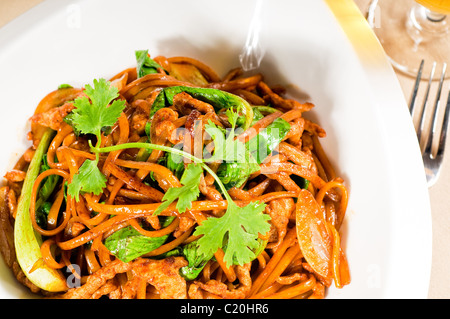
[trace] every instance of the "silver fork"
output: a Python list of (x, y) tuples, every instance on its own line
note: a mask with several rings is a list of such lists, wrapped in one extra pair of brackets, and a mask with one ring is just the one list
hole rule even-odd
[[(422, 155), (427, 181), (428, 187), (432, 187), (436, 182), (439, 176), (442, 165), (444, 154), (448, 128), (450, 112), (450, 91), (448, 98), (444, 115), (441, 124), (438, 123), (441, 95), (447, 66), (445, 63), (443, 66), (438, 88), (434, 105), (433, 103), (431, 130), (426, 137), (423, 145), (421, 144)], [(427, 107), (434, 74), (436, 71), (436, 62), (434, 62), (428, 82), (422, 107), (420, 111), (420, 123), (416, 133), (420, 144), (424, 132), (426, 120), (425, 111)], [(414, 116), (415, 107), (420, 83), (422, 76), (424, 64), (425, 63), (422, 59), (415, 83), (410, 104), (410, 110), (411, 116)], [(433, 146), (435, 138), (439, 138), (436, 152), (433, 154)]]

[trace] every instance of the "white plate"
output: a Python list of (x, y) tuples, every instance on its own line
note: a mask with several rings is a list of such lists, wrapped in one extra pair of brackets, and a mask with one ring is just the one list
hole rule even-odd
[[(261, 70), (269, 82), (288, 85), (290, 94), (306, 93), (316, 106), (311, 115), (327, 130), (328, 135), (323, 142), (326, 151), (338, 172), (346, 181), (350, 191), (350, 199), (343, 237), (353, 282), (341, 290), (330, 288), (328, 298), (426, 298), (431, 264), (431, 214), (421, 159), (413, 128), (401, 90), (380, 48), (349, 1), (329, 1), (333, 11), (322, 1), (298, 0), (268, 1), (266, 5), (263, 45), (266, 54), (262, 62)], [(59, 1), (47, 0), (0, 30), (0, 78), (2, 154), (0, 158), (1, 175), (9, 169), (28, 144), (25, 137), (29, 127), (27, 121), (40, 99), (63, 83), (80, 86), (100, 77), (108, 78), (123, 69), (134, 65), (134, 49), (149, 49), (152, 56), (160, 55), (173, 56), (184, 55), (202, 60), (223, 75), (229, 69), (239, 65), (238, 56), (244, 43), (255, 2), (236, 0), (221, 1), (201, 0), (190, 1), (102, 0)], [(4, 298), (19, 298), (27, 296), (0, 261), (0, 296)], [(371, 42), (370, 51), (360, 44)]]

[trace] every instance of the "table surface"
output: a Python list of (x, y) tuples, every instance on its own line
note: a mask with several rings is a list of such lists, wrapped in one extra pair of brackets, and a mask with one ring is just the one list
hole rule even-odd
[[(450, 155), (448, 155), (443, 166), (440, 178), (436, 184), (429, 189), (432, 214), (433, 240), (432, 267), (429, 292), (428, 297), (434, 299), (445, 299), (450, 298), (450, 276), (449, 272), (450, 258), (450, 250), (446, 243), (450, 242), (450, 197), (448, 197), (446, 192), (450, 187)], [(45, 0), (2, 0), (0, 3), (0, 28), (21, 14)], [(397, 72), (398, 79), (408, 102), (409, 101), (414, 83), (414, 79)], [(370, 0), (354, 0), (361, 10), (365, 16)], [(417, 268), (418, 276), (420, 276), (420, 252), (418, 252), (416, 264), (411, 265)], [(449, 89), (448, 84), (443, 88), (447, 93)], [(450, 143), (450, 139), (448, 139), (446, 144)], [(450, 144), (446, 148), (450, 149)], [(425, 85), (420, 86), (425, 88)]]
[[(432, 217), (433, 246), (432, 257), (432, 265), (429, 292), (428, 297), (434, 299), (446, 299), (450, 298), (450, 250), (448, 244), (450, 241), (450, 197), (447, 192), (450, 188), (450, 151), (447, 150), (440, 177), (436, 184), (429, 189)], [(415, 81), (415, 78), (396, 72), (400, 84), (402, 88), (407, 102), (409, 102), (411, 97)], [(354, 0), (361, 10), (363, 15), (367, 16), (367, 10), (371, 0)], [(447, 96), (450, 88), (450, 80), (444, 84), (442, 96), (443, 102), (447, 101), (443, 98)], [(422, 81), (419, 92), (423, 95), (427, 85), (426, 81)], [(437, 92), (438, 83), (433, 83), (431, 92)], [(418, 252), (418, 271), (420, 274), (420, 252)], [(447, 139), (446, 145), (446, 149), (450, 150), (450, 139)], [(418, 127), (418, 116), (414, 117), (416, 127)], [(434, 103), (434, 96), (430, 94), (430, 101)], [(422, 101), (418, 100), (417, 103)]]

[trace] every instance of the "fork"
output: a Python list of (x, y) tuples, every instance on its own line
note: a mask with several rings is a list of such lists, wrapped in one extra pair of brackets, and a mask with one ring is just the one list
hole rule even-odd
[[(420, 122), (417, 132), (417, 136), (422, 152), (422, 156), (427, 180), (427, 184), (429, 188), (435, 184), (439, 177), (443, 161), (448, 128), (450, 112), (450, 91), (447, 102), (441, 125), (438, 124), (439, 111), (441, 103), (441, 95), (447, 66), (444, 62), (436, 96), (432, 111), (432, 121), (430, 130), (425, 138), (424, 144), (420, 142), (424, 133), (426, 120), (425, 111), (427, 107), (432, 83), (436, 69), (437, 63), (434, 61), (425, 93), (424, 99), (419, 118)], [(413, 118), (419, 87), (422, 77), (423, 69), (425, 61), (422, 60), (419, 68), (414, 87), (410, 103), (410, 113)], [(436, 154), (433, 154), (433, 145), (436, 138), (439, 138)]]

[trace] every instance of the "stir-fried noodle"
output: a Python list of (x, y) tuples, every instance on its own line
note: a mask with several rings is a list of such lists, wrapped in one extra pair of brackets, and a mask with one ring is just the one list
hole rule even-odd
[[(19, 281), (36, 293), (57, 298), (219, 298), (323, 298), (327, 287), (333, 284), (339, 289), (350, 283), (349, 271), (339, 232), (344, 219), (348, 200), (347, 189), (327, 158), (319, 140), (326, 135), (325, 130), (303, 116), (315, 106), (286, 98), (282, 86), (269, 87), (261, 74), (247, 76), (237, 67), (221, 78), (208, 66), (192, 58), (158, 56), (151, 60), (146, 51), (138, 51), (137, 66), (124, 70), (109, 80), (94, 81), (94, 87), (75, 88), (65, 84), (42, 99), (31, 119), (32, 126), (29, 135), (32, 145), (5, 176), (7, 183), (0, 190), (0, 246), (4, 259)], [(36, 261), (26, 270), (20, 256), (30, 247), (17, 240), (26, 231), (16, 218), (30, 221), (39, 245)], [(42, 151), (36, 176), (30, 176), (32, 160)], [(45, 267), (52, 283), (32, 275)], [(29, 203), (23, 215), (21, 201)], [(89, 126), (104, 125), (89, 131)], [(33, 180), (25, 187), (27, 177)]]

